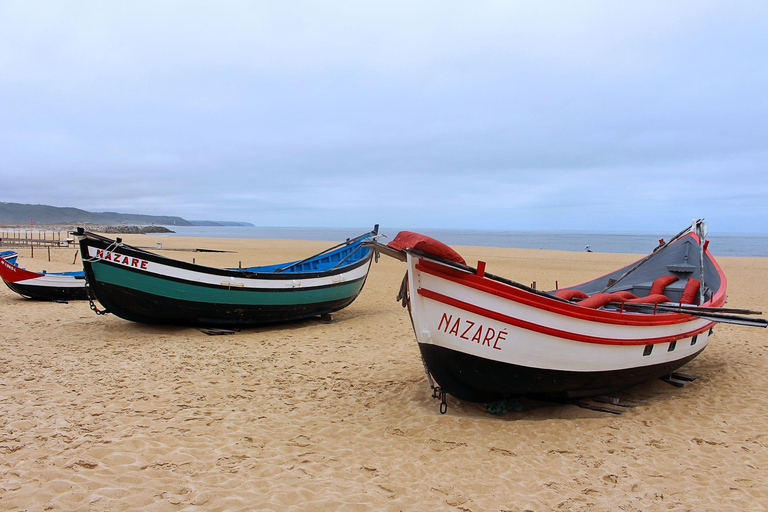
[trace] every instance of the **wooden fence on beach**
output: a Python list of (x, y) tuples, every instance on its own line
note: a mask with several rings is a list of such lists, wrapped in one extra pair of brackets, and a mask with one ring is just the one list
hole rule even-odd
[(74, 239), (65, 231), (23, 230), (13, 229), (15, 230), (0, 230), (0, 247), (17, 249), (22, 248), (64, 248), (71, 247), (74, 243)]

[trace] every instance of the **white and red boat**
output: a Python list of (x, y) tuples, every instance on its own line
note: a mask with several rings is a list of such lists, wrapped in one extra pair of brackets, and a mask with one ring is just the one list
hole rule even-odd
[(708, 250), (705, 223), (698, 222), (658, 247), (648, 257), (591, 281), (565, 289), (545, 292), (485, 272), (485, 262), (471, 268), (453, 249), (429, 237), (411, 232), (401, 232), (388, 245), (376, 244), (379, 251), (407, 262), (408, 270), (401, 294), (408, 308), (430, 382), (436, 390), (467, 401), (487, 402), (519, 396), (571, 398), (604, 394), (668, 375), (704, 351), (719, 321), (766, 327), (766, 320), (742, 315), (760, 312), (725, 308), (727, 277)]
[(55, 301), (84, 300), (88, 298), (84, 271), (66, 272), (35, 272), (19, 267), (16, 262), (17, 253), (8, 256), (0, 255), (0, 277), (11, 290), (25, 297), (36, 300)]

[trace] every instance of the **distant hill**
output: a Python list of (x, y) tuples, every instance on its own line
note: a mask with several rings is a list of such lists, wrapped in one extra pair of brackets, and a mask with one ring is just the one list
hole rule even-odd
[(36, 224), (46, 224), (81, 223), (111, 225), (131, 224), (136, 225), (191, 226), (253, 226), (249, 223), (239, 222), (190, 221), (178, 216), (158, 216), (112, 212), (90, 212), (75, 208), (0, 202), (0, 223), (7, 224), (28, 224), (32, 221)]

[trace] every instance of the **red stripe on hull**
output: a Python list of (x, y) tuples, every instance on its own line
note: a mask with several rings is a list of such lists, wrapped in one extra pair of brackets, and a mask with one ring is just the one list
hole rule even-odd
[(28, 271), (20, 267), (12, 265), (0, 257), (0, 275), (4, 281), (11, 283), (42, 277), (44, 274)]
[(605, 338), (592, 336), (560, 330), (544, 326), (506, 315), (455, 299), (433, 291), (422, 288), (417, 293), (427, 298), (476, 314), (528, 330), (555, 337), (581, 342), (608, 345), (641, 345), (666, 343), (694, 336), (710, 329), (716, 323), (712, 322), (701, 328), (684, 333), (668, 336), (649, 338), (623, 339), (619, 340), (611, 338)]
[[(421, 260), (416, 265), (416, 269), (427, 274), (515, 302), (557, 314), (589, 321), (620, 325), (649, 326), (671, 325), (689, 322), (691, 319), (690, 315), (675, 313), (660, 313), (652, 315), (639, 315), (591, 309), (582, 307), (555, 299), (534, 294), (494, 280), (467, 273), (437, 264)], [(708, 305), (721, 306), (724, 302), (724, 293), (714, 298), (722, 297), (723, 299)]]

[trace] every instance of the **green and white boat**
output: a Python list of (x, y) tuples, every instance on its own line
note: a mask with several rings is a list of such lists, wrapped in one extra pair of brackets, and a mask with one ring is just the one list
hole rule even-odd
[(302, 260), (273, 265), (239, 268), (214, 268), (176, 260), (123, 243), (120, 238), (112, 239), (78, 228), (77, 232), (88, 288), (105, 310), (127, 320), (144, 323), (210, 326), (254, 325), (291, 321), (335, 312), (351, 304), (362, 290), (373, 258), (373, 248), (363, 246), (363, 242), (373, 240), (378, 235), (378, 225), (370, 232), (345, 241), (320, 253)]

